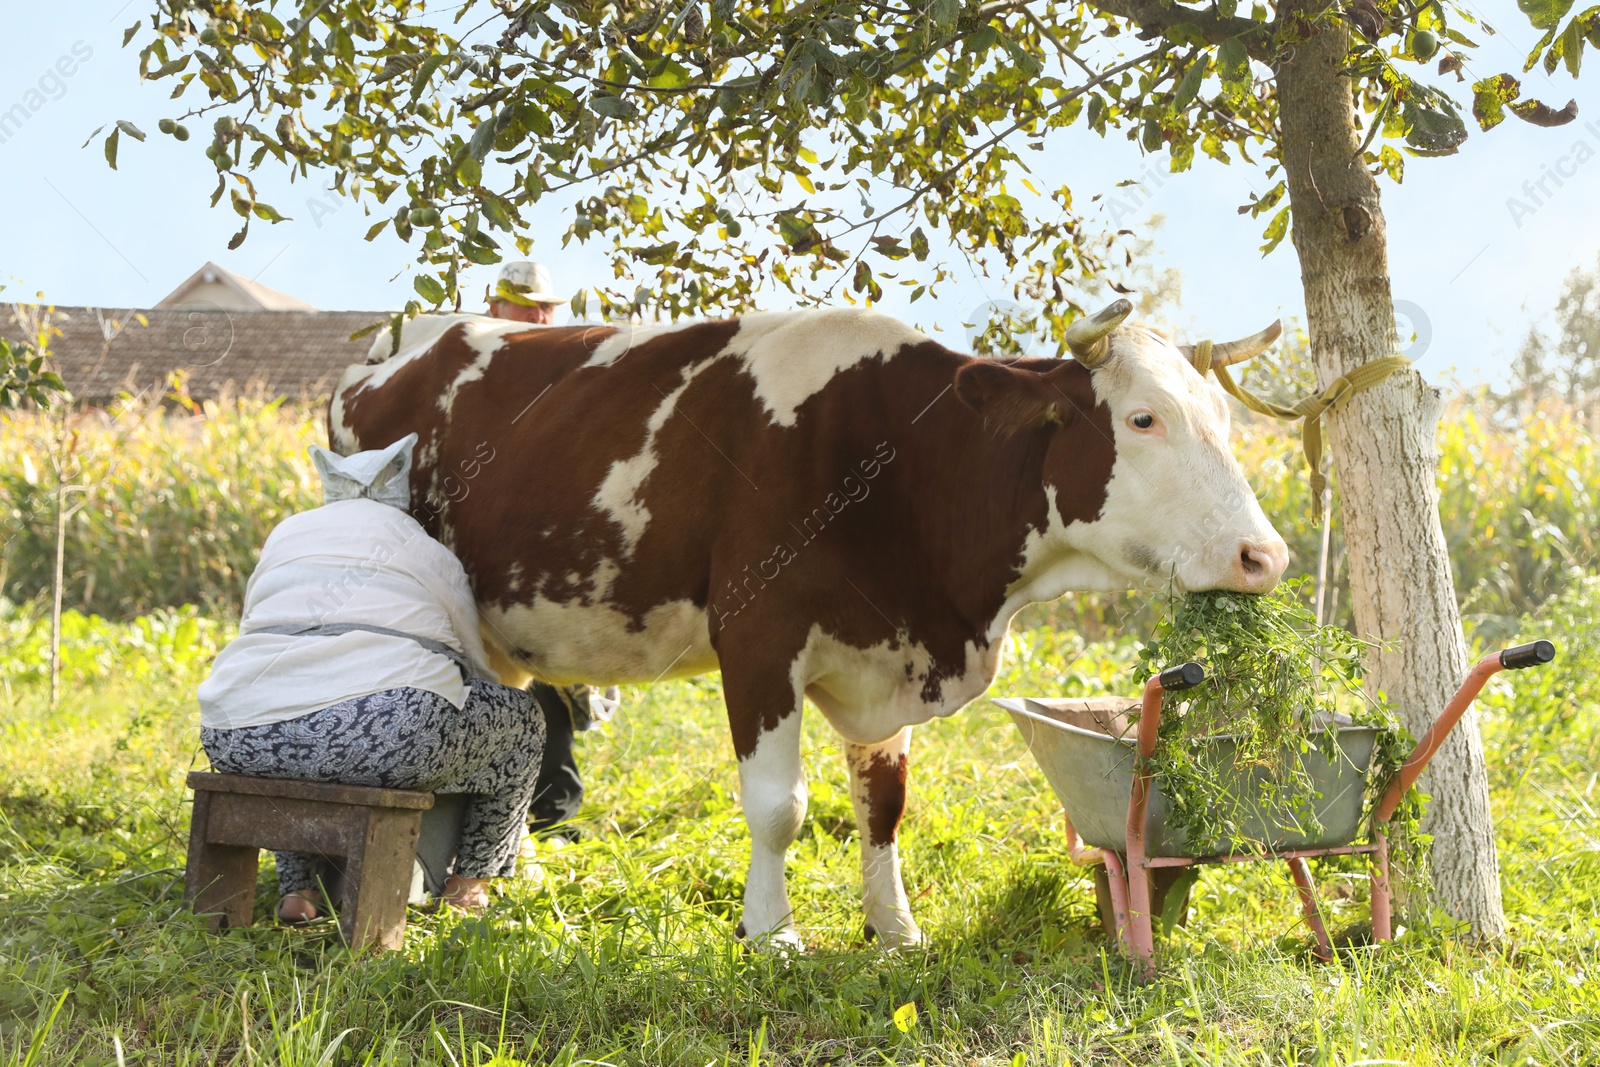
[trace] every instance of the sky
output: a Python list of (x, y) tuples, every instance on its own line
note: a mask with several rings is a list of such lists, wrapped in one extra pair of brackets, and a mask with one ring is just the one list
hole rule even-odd
[[(139, 83), (136, 47), (120, 48), (122, 31), (148, 11), (151, 0), (68, 0), (55, 4), (7, 5), (0, 42), (0, 115), (12, 112), (0, 144), (0, 299), (30, 299), (38, 291), (53, 304), (147, 308), (209, 260), (327, 310), (392, 310), (411, 297), (412, 251), (389, 231), (370, 244), (362, 239), (373, 218), (319, 184), (258, 178), (265, 199), (293, 219), (273, 227), (258, 220), (240, 250), (225, 248), (239, 221), (228, 206), (208, 207), (215, 180), (201, 133), (183, 145), (155, 132), (158, 119), (179, 113), (166, 88)], [(1536, 36), (1511, 0), (1490, 0), (1468, 8), (1502, 32), (1488, 37), (1469, 27), (1481, 45), (1468, 72), (1474, 79), (1506, 70), (1523, 77), (1525, 91), (1557, 107), (1576, 97), (1580, 118), (1562, 129), (1541, 129), (1512, 118), (1487, 134), (1475, 130), (1457, 157), (1409, 160), (1403, 185), (1382, 181), (1394, 295), (1408, 354), (1430, 380), (1500, 384), (1530, 324), (1548, 320), (1564, 278), (1574, 267), (1594, 267), (1600, 245), (1600, 73), (1574, 83), (1563, 71), (1519, 73)], [(1148, 155), (1118, 135), (1105, 139), (1076, 127), (1033, 161), (1036, 186), (1069, 184), (1080, 206), (1097, 193), (1114, 198), (1118, 220), (1152, 241), (1148, 271), (1181, 271), (1184, 301), (1175, 318), (1199, 336), (1230, 338), (1253, 332), (1276, 317), (1304, 320), (1298, 263), (1288, 241), (1268, 257), (1260, 254), (1262, 223), (1234, 210), (1270, 184), (1257, 169), (1200, 159), (1188, 173), (1170, 175), (1164, 152)], [(976, 277), (956, 259), (957, 283), (942, 289), (939, 304), (908, 307), (892, 288), (879, 308), (917, 322), (956, 348), (984, 305), (1010, 296), (1002, 279)], [(569, 203), (551, 200), (531, 213), (532, 257), (548, 265), (562, 292), (612, 278), (603, 245), (561, 245)], [(118, 119), (129, 119), (150, 135), (142, 145), (123, 137), (118, 172), (107, 167), (95, 128)], [(479, 266), (462, 285), (471, 310), (496, 268)], [(779, 291), (763, 297), (763, 307), (786, 306)]]

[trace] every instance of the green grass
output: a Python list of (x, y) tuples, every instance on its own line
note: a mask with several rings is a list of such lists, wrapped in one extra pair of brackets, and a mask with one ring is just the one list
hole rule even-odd
[[(581, 845), (544, 851), (540, 875), (508, 884), (485, 922), (413, 914), (404, 953), (353, 959), (324, 928), (289, 933), (270, 924), (270, 864), (263, 863), (255, 928), (210, 938), (183, 909), (180, 882), (188, 812), (182, 774), (202, 764), (192, 693), (222, 627), (166, 621), (139, 638), (90, 620), (78, 639), (96, 654), (70, 658), (64, 706), (49, 713), (38, 673), (8, 672), (0, 721), (0, 1064), (30, 1064), (581, 1064), (1323, 1064), (1600, 1063), (1600, 804), (1594, 704), (1577, 705), (1600, 654), (1579, 651), (1521, 693), (1499, 684), (1485, 700), (1510, 933), (1501, 944), (1478, 948), (1425, 921), (1382, 952), (1359, 946), (1365, 889), (1358, 865), (1326, 863), (1319, 870), (1325, 907), (1353, 942), (1333, 965), (1312, 965), (1287, 878), (1267, 865), (1204, 872), (1189, 927), (1167, 941), (1160, 978), (1142, 986), (1097, 930), (1090, 878), (1067, 861), (1056, 804), (1014, 729), (987, 703), (918, 731), (905, 847), (908, 889), (928, 940), (925, 948), (890, 957), (862, 940), (854, 824), (837, 742), (814, 713), (805, 737), (812, 806), (788, 870), (808, 954), (787, 961), (745, 952), (733, 938), (747, 847), (716, 678), (631, 691), (619, 721), (579, 740), (590, 791)], [(1071, 637), (1038, 630), (1024, 636), (996, 692), (1084, 692), (1131, 688), (1132, 645), (1083, 647)], [(38, 627), (14, 613), (0, 629), (0, 661), (23, 662)]]

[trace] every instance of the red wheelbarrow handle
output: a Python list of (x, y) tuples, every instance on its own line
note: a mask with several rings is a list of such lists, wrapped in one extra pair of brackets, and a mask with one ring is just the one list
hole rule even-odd
[(1475, 666), (1420, 740), (1389, 786), (1374, 812), (1375, 824), (1386, 824), (1393, 815), (1402, 798), (1419, 777), (1489, 678), (1503, 669), (1521, 669), (1551, 662), (1555, 655), (1555, 647), (1549, 640), (1540, 640), (1512, 647), (1486, 657)]

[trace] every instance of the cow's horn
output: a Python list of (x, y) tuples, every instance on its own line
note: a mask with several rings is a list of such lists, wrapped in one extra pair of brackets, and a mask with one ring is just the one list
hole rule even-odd
[[(1214, 344), (1211, 355), (1210, 366), (1214, 367), (1231, 365), (1251, 358), (1262, 353), (1274, 343), (1283, 333), (1280, 319), (1259, 332), (1242, 339)], [(1179, 350), (1192, 364), (1194, 360), (1194, 345), (1179, 345)]]
[(1104, 363), (1110, 355), (1110, 346), (1106, 339), (1132, 312), (1132, 303), (1126, 299), (1118, 299), (1098, 312), (1078, 318), (1067, 329), (1066, 342), (1078, 362), (1092, 369)]

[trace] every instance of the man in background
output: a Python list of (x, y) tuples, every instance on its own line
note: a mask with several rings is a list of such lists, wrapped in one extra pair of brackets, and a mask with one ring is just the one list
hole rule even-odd
[[(565, 824), (578, 813), (585, 792), (573, 752), (574, 732), (590, 729), (596, 721), (608, 720), (620, 697), (616, 687), (606, 689), (603, 695), (582, 685), (559, 690), (536, 681), (529, 686), (538, 698), (549, 700), (558, 710), (549, 716), (545, 755), (529, 815), (529, 831), (552, 838), (576, 839), (576, 831)], [(542, 265), (525, 260), (504, 264), (488, 300), (490, 316), (532, 324), (553, 324), (555, 308), (568, 300), (555, 294), (549, 271)]]
[(513, 261), (505, 264), (500, 271), (495, 287), (488, 295), (488, 312), (492, 317), (534, 324), (553, 324), (556, 307), (567, 302), (567, 298), (555, 294), (549, 272), (542, 264), (525, 261)]

